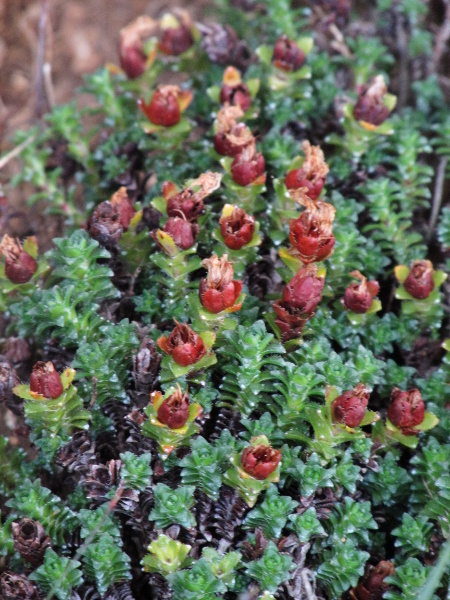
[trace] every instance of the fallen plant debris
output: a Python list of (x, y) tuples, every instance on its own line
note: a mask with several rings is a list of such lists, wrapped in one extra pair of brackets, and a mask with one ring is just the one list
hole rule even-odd
[(450, 372), (449, 285), (450, 212), (443, 199), (450, 155), (450, 123), (439, 69), (442, 32), (434, 49), (428, 5), (417, 0), (380, 0), (370, 5), (370, 28), (349, 0), (312, 2), (310, 8), (296, 8), (287, 0), (244, 1), (219, 0), (216, 23), (196, 23), (181, 9), (157, 19), (140, 15), (119, 33), (119, 62), (86, 76), (83, 89), (96, 103), (80, 109), (76, 102), (53, 107), (41, 123), (15, 135), (16, 150), (6, 160), (21, 160), (21, 171), (1, 190), (33, 186), (29, 204), (41, 203), (65, 225), (48, 252), (40, 252), (34, 235), (22, 240), (5, 233), (0, 242), (0, 400), (12, 433), (0, 439), (0, 599), (5, 600), (215, 600), (404, 600), (445, 598), (448, 580), (450, 522), (448, 389)]

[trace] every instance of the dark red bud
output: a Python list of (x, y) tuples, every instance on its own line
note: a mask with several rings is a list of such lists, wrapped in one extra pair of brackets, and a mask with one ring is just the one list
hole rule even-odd
[(60, 376), (57, 371), (56, 371), (52, 362), (47, 362), (39, 361), (34, 366), (30, 378), (30, 390), (43, 396), (46, 398), (53, 399), (58, 398), (63, 392), (63, 387)]
[(259, 444), (256, 446), (251, 446), (244, 449), (241, 455), (241, 463), (242, 467), (245, 471), (256, 479), (263, 480), (267, 478), (270, 474), (274, 472), (281, 460), (281, 452), (269, 446)]
[(304, 263), (321, 261), (329, 257), (333, 250), (335, 242), (335, 238), (331, 230), (331, 223), (327, 220), (321, 221), (321, 214), (313, 215), (307, 210), (302, 213), (297, 219), (290, 220), (290, 230), (289, 239), (293, 247), (299, 254), (301, 259)]
[(362, 283), (353, 283), (348, 286), (344, 294), (343, 303), (346, 308), (351, 311), (358, 314), (365, 314), (371, 307), (373, 302), (373, 298), (379, 293), (379, 284), (376, 280), (366, 281), (364, 277)]
[(424, 299), (428, 298), (434, 288), (433, 273), (433, 267), (431, 262), (427, 260), (419, 260), (412, 263), (409, 274), (403, 284), (406, 291), (412, 296), (417, 299)]
[(197, 223), (192, 223), (180, 217), (170, 217), (164, 227), (164, 231), (170, 234), (173, 239), (176, 246), (182, 250), (190, 248), (195, 244), (195, 240), (199, 230), (199, 227)]
[(242, 290), (242, 281), (235, 280), (222, 287), (221, 289), (209, 288), (207, 283), (207, 279), (203, 278), (200, 283), (199, 290), (199, 297), (202, 304), (205, 309), (210, 312), (216, 314), (226, 309), (234, 306)]
[(359, 384), (352, 390), (346, 391), (335, 399), (331, 405), (331, 410), (333, 422), (342, 423), (351, 428), (358, 427), (363, 419), (366, 411), (370, 394), (363, 384)]
[(160, 40), (158, 44), (159, 49), (167, 55), (177, 56), (188, 50), (193, 44), (193, 39), (190, 28), (181, 24), (177, 27), (164, 29)]
[(21, 284), (28, 282), (37, 270), (37, 263), (34, 258), (23, 250), (22, 250), (16, 260), (13, 261), (5, 260), (5, 275), (12, 283)]
[(286, 35), (282, 35), (275, 44), (272, 58), (272, 62), (280, 69), (288, 71), (296, 71), (304, 65), (305, 61), (305, 55), (296, 42), (289, 39)]
[(246, 84), (241, 83), (235, 86), (227, 85), (223, 85), (220, 92), (220, 103), (223, 104), (228, 103), (234, 106), (240, 106), (244, 112), (248, 110), (251, 106), (252, 100), (249, 90)]
[(303, 267), (298, 272), (284, 288), (282, 299), (284, 303), (304, 314), (313, 314), (321, 299), (325, 280), (324, 277), (318, 277), (316, 271)]
[(199, 292), (199, 297), (201, 302), (205, 309), (212, 313), (216, 314), (228, 308), (234, 307), (242, 289), (242, 281), (233, 280), (233, 268), (226, 255), (220, 258), (214, 254), (210, 259), (204, 259), (202, 263), (208, 270), (208, 276), (200, 281)]
[(239, 185), (246, 186), (251, 184), (263, 176), (265, 171), (265, 161), (263, 156), (260, 152), (255, 155), (249, 160), (247, 159), (245, 150), (236, 156), (231, 166), (231, 174), (234, 181)]
[(384, 99), (387, 89), (382, 76), (378, 75), (369, 83), (361, 87), (357, 101), (353, 109), (353, 114), (356, 119), (370, 124), (374, 126), (378, 126), (386, 120), (389, 115), (390, 111), (388, 107), (384, 105)]
[(169, 396), (161, 405), (158, 409), (157, 414), (158, 420), (162, 423), (166, 424), (170, 429), (177, 429), (184, 426), (189, 416), (189, 398), (187, 393), (182, 393), (181, 389), (177, 389), (174, 393)]
[(220, 229), (222, 235), (224, 239), (224, 243), (231, 249), (236, 250), (240, 249), (251, 241), (255, 230), (255, 218), (249, 215), (242, 209), (235, 206), (230, 216), (222, 216), (219, 221)]
[(307, 194), (312, 200), (316, 200), (319, 196), (325, 184), (325, 179), (319, 178), (315, 180), (311, 180), (306, 177), (302, 167), (288, 172), (285, 178), (285, 184), (288, 189), (292, 189), (307, 188)]
[(146, 64), (147, 58), (142, 49), (141, 44), (135, 44), (137, 45), (120, 48), (120, 66), (129, 78), (133, 79), (138, 77), (143, 74), (146, 68)]
[(199, 216), (205, 212), (205, 206), (202, 198), (197, 196), (192, 190), (188, 188), (171, 197), (167, 201), (167, 213), (169, 217), (184, 217), (186, 220), (191, 221), (196, 220)]
[(176, 125), (181, 120), (181, 110), (177, 98), (175, 94), (163, 94), (158, 90), (156, 90), (151, 99), (149, 104), (147, 104), (141, 99), (138, 100), (138, 106), (148, 119), (154, 124), (169, 127)]
[(173, 360), (178, 364), (184, 367), (196, 363), (206, 354), (207, 350), (201, 337), (192, 330), (188, 325), (177, 323), (175, 328), (169, 336), (160, 337), (157, 341), (158, 346), (165, 352), (172, 356)]
[(391, 402), (388, 411), (388, 417), (392, 424), (401, 429), (405, 435), (414, 435), (415, 431), (412, 428), (422, 423), (425, 415), (425, 406), (419, 390), (414, 388), (407, 391), (403, 391), (398, 388), (393, 388), (391, 395)]

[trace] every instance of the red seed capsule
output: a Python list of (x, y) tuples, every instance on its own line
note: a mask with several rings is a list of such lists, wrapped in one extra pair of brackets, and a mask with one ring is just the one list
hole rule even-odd
[(365, 314), (372, 306), (374, 297), (379, 293), (379, 285), (377, 281), (373, 280), (369, 281), (358, 271), (353, 271), (350, 275), (360, 280), (360, 283), (353, 283), (348, 286), (342, 300), (343, 305), (349, 310), (358, 314)]
[[(231, 249), (236, 250), (240, 249), (251, 241), (255, 230), (255, 221), (254, 217), (247, 214), (244, 209), (234, 206), (226, 205), (219, 221), (220, 229), (222, 235), (224, 239), (224, 243)], [(228, 213), (231, 208), (231, 213)]]
[(290, 39), (285, 35), (281, 35), (275, 44), (273, 52), (272, 61), (278, 68), (287, 71), (296, 71), (304, 65), (305, 61), (305, 55), (296, 42)]
[(260, 184), (265, 182), (265, 161), (261, 152), (257, 153), (254, 141), (249, 144), (235, 157), (231, 166), (231, 175), (233, 179), (238, 185), (245, 186), (252, 184)]
[(63, 392), (63, 387), (60, 376), (57, 371), (56, 371), (52, 362), (47, 362), (39, 361), (34, 366), (30, 378), (30, 390), (43, 396), (46, 398), (53, 399), (58, 398)]
[(290, 231), (289, 238), (293, 248), (304, 263), (316, 262), (324, 260), (331, 255), (335, 243), (335, 239), (331, 229), (335, 214), (335, 208), (328, 203), (320, 202), (315, 204), (308, 199), (304, 199), (308, 208), (296, 219), (290, 220)]
[(433, 273), (433, 266), (430, 260), (418, 260), (411, 263), (410, 271), (403, 285), (406, 291), (412, 296), (417, 299), (424, 299), (428, 298), (434, 288)]
[(36, 271), (38, 266), (36, 260), (30, 255), (24, 251), (19, 239), (14, 239), (8, 235), (4, 235), (0, 244), (0, 256), (4, 255), (5, 261), (5, 274), (8, 280), (15, 284), (20, 284), (27, 283), (32, 277)]
[(199, 227), (197, 223), (192, 223), (180, 217), (170, 217), (164, 226), (163, 230), (171, 236), (176, 246), (182, 250), (186, 250), (192, 247), (195, 243), (196, 236), (198, 235)]
[(176, 326), (169, 336), (163, 336), (158, 339), (157, 344), (163, 351), (172, 356), (173, 360), (178, 364), (185, 367), (196, 363), (206, 354), (207, 350), (201, 337), (192, 330), (188, 325), (176, 322)]
[(347, 391), (340, 395), (332, 402), (331, 407), (332, 418), (334, 422), (341, 423), (351, 428), (358, 427), (363, 419), (366, 411), (370, 394), (367, 388), (361, 382), (352, 390)]
[(183, 393), (179, 385), (175, 392), (168, 397), (158, 408), (157, 415), (158, 420), (172, 429), (178, 429), (184, 426), (189, 416), (189, 398), (187, 393)]
[(204, 259), (202, 262), (203, 266), (208, 269), (208, 276), (200, 281), (199, 292), (199, 297), (202, 304), (205, 309), (210, 312), (216, 314), (228, 308), (235, 307), (236, 302), (242, 290), (242, 281), (233, 280), (234, 271), (231, 263), (229, 263), (227, 255), (223, 255), (220, 259), (217, 255), (213, 255), (210, 259)]
[(361, 87), (357, 101), (353, 109), (353, 114), (356, 119), (374, 126), (378, 126), (384, 122), (388, 117), (390, 112), (389, 108), (383, 103), (387, 90), (383, 77), (379, 75), (374, 78), (372, 82)]
[(403, 391), (398, 388), (393, 388), (391, 395), (391, 402), (388, 411), (388, 417), (392, 424), (401, 429), (405, 435), (413, 435), (416, 433), (412, 428), (422, 423), (425, 415), (425, 406), (419, 390), (414, 388), (407, 391)]
[(263, 480), (267, 478), (270, 474), (274, 472), (281, 460), (281, 452), (269, 446), (259, 444), (256, 446), (251, 446), (244, 449), (241, 455), (241, 463), (242, 467), (245, 471), (256, 479)]

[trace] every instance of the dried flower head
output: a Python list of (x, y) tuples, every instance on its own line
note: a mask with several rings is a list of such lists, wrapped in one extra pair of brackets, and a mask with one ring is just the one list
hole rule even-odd
[(217, 255), (213, 255), (210, 259), (204, 259), (201, 264), (208, 269), (208, 276), (200, 281), (199, 294), (200, 300), (205, 309), (212, 313), (218, 313), (226, 309), (234, 308), (236, 311), (241, 305), (235, 305), (242, 289), (242, 281), (233, 280), (234, 272), (232, 265), (228, 260), (228, 255), (223, 255), (220, 259)]
[(189, 221), (194, 221), (203, 213), (205, 209), (203, 200), (221, 186), (222, 174), (208, 171), (202, 174), (196, 179), (191, 182), (189, 186), (178, 192), (176, 185), (171, 182), (163, 182), (163, 195), (167, 203), (167, 214), (171, 217), (182, 217)]
[(87, 231), (92, 238), (96, 240), (104, 247), (111, 251), (117, 249), (117, 243), (122, 236), (124, 230), (121, 221), (118, 209), (112, 205), (110, 201), (104, 201), (97, 206), (88, 220), (86, 226)]
[(33, 567), (37, 567), (42, 563), (46, 549), (51, 546), (50, 537), (46, 534), (43, 526), (39, 522), (24, 517), (17, 522), (12, 522), (12, 531), (14, 543), (14, 549), (20, 554), (22, 558), (30, 563)]
[(21, 284), (28, 282), (37, 270), (37, 263), (35, 259), (24, 250), (18, 238), (15, 239), (5, 234), (0, 243), (0, 256), (5, 257), (5, 275), (12, 283)]
[(377, 281), (373, 280), (367, 281), (366, 277), (356, 270), (350, 273), (351, 276), (359, 280), (359, 283), (353, 283), (348, 286), (341, 302), (348, 310), (358, 314), (363, 314), (370, 310), (372, 306), (373, 300), (379, 291), (379, 285)]

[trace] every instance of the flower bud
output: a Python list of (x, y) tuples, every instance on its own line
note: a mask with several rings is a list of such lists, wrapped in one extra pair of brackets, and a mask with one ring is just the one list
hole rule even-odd
[(231, 166), (231, 175), (233, 179), (238, 185), (245, 186), (252, 184), (260, 184), (264, 183), (266, 178), (265, 171), (265, 161), (261, 152), (257, 153), (254, 141), (247, 145), (234, 159)]
[(225, 205), (219, 222), (221, 234), (224, 239), (225, 245), (231, 249), (236, 250), (240, 249), (251, 241), (255, 230), (255, 221), (254, 217), (247, 214), (244, 209), (235, 206)]
[(237, 105), (233, 106), (226, 105), (218, 112), (217, 119), (217, 132), (214, 138), (214, 147), (217, 153), (224, 156), (230, 156), (235, 157), (250, 143), (255, 140), (248, 127), (243, 123), (238, 123), (237, 119), (242, 117), (244, 113), (241, 107)]
[(136, 78), (143, 74), (147, 65), (147, 57), (143, 50), (143, 40), (153, 35), (156, 31), (158, 26), (156, 21), (143, 14), (121, 30), (120, 35), (119, 53), (120, 65), (129, 78)]
[[(234, 307), (242, 289), (242, 281), (233, 280), (234, 273), (233, 268), (226, 255), (220, 258), (215, 254), (209, 259), (204, 259), (201, 264), (208, 269), (208, 276), (200, 281), (199, 294), (200, 300), (204, 308), (210, 312), (216, 314), (228, 308)], [(236, 311), (241, 306), (239, 305), (235, 307)]]
[(389, 586), (384, 581), (386, 577), (391, 576), (394, 572), (394, 567), (393, 563), (386, 561), (380, 561), (376, 566), (370, 565), (367, 566), (364, 575), (359, 582), (357, 586), (353, 591), (355, 600), (382, 600), (383, 597)]
[(41, 395), (49, 399), (54, 399), (59, 397), (63, 392), (63, 387), (60, 376), (57, 371), (56, 371), (52, 362), (47, 362), (39, 361), (34, 366), (30, 378), (30, 391)]
[(37, 270), (37, 262), (31, 255), (24, 251), (19, 239), (15, 239), (5, 234), (0, 244), (0, 256), (3, 255), (5, 259), (5, 274), (9, 281), (15, 284), (22, 284), (28, 282)]
[(191, 31), (191, 21), (189, 15), (186, 11), (178, 11), (179, 19), (171, 14), (164, 15), (161, 20), (161, 24), (162, 34), (158, 46), (161, 51), (168, 55), (177, 56), (183, 53), (191, 47), (194, 42)]
[(18, 522), (12, 522), (12, 534), (14, 542), (14, 549), (20, 554), (22, 558), (30, 563), (34, 568), (42, 564), (46, 549), (51, 546), (50, 537), (45, 532), (44, 528), (39, 522), (24, 517)]
[(121, 187), (110, 199), (111, 204), (118, 213), (119, 217), (119, 221), (124, 231), (128, 229), (130, 222), (136, 213), (130, 200), (129, 200), (126, 187)]
[(392, 424), (401, 429), (404, 435), (413, 435), (416, 433), (412, 428), (422, 423), (425, 415), (425, 406), (419, 390), (414, 388), (407, 391), (403, 391), (398, 388), (393, 388), (390, 401), (391, 401), (388, 411), (388, 417)]
[(242, 452), (241, 457), (241, 463), (243, 470), (256, 479), (263, 480), (267, 478), (270, 474), (274, 472), (281, 460), (281, 452), (269, 446), (262, 444), (257, 444), (259, 445), (246, 447)]
[(199, 227), (197, 223), (192, 223), (180, 217), (170, 217), (164, 226), (163, 230), (171, 236), (176, 246), (181, 250), (186, 250), (192, 247), (195, 243), (196, 236), (198, 235)]
[(305, 55), (296, 42), (290, 39), (285, 35), (280, 36), (275, 44), (273, 52), (272, 61), (277, 67), (285, 71), (296, 71), (304, 65), (305, 61)]
[(154, 93), (148, 105), (143, 99), (138, 99), (138, 106), (145, 115), (153, 124), (168, 127), (176, 125), (181, 120), (181, 115), (190, 103), (192, 99), (192, 93), (188, 91), (184, 91), (176, 85), (160, 85)]
[(360, 280), (360, 283), (353, 283), (348, 286), (342, 300), (343, 305), (349, 310), (358, 314), (363, 314), (368, 312), (372, 306), (373, 300), (379, 291), (379, 285), (377, 281), (373, 280), (369, 281), (358, 271), (354, 271), (350, 273), (350, 275)]
[(246, 84), (242, 82), (240, 73), (236, 68), (229, 66), (225, 71), (223, 79), (223, 85), (220, 92), (220, 103), (223, 104), (227, 103), (233, 106), (238, 106), (245, 112), (251, 107), (252, 99), (249, 90)]
[(166, 399), (162, 402), (157, 411), (157, 417), (160, 422), (172, 429), (178, 429), (184, 426), (189, 416), (189, 398), (187, 393), (183, 393), (179, 385), (174, 393), (173, 393)]
[(3, 600), (38, 600), (39, 597), (36, 589), (28, 578), (24, 575), (19, 575), (5, 570), (0, 576), (0, 598)]
[(379, 75), (374, 78), (372, 82), (361, 87), (357, 101), (353, 109), (354, 118), (358, 120), (373, 126), (379, 126), (388, 118), (390, 111), (388, 107), (384, 105), (383, 100), (387, 92), (387, 88), (384, 81), (383, 76)]
[(418, 260), (412, 262), (409, 273), (403, 284), (406, 291), (412, 296), (417, 299), (424, 299), (428, 298), (434, 288), (433, 273), (433, 266), (430, 260)]
[(329, 168), (325, 161), (323, 152), (319, 146), (313, 146), (307, 141), (302, 142), (302, 148), (305, 154), (305, 158), (301, 168), (295, 169), (287, 173), (285, 180), (285, 185), (289, 190), (305, 188), (306, 193), (312, 200), (316, 200), (324, 187)]
[(335, 215), (335, 211), (334, 207), (327, 203), (319, 202), (315, 205), (312, 201), (306, 198), (307, 208), (297, 219), (291, 219), (289, 239), (293, 248), (304, 263), (316, 262), (324, 260), (331, 255), (335, 243), (335, 239), (332, 230), (332, 224)]
[(300, 337), (305, 324), (314, 314), (315, 309), (320, 302), (325, 281), (324, 276), (318, 276), (318, 271), (316, 265), (307, 265), (301, 269), (285, 287), (283, 291), (282, 299), (277, 301), (272, 305), (277, 316), (275, 323), (281, 331), (283, 341)]
[(160, 337), (157, 341), (158, 346), (165, 352), (171, 356), (176, 363), (184, 367), (194, 364), (200, 360), (206, 354), (207, 350), (201, 337), (192, 330), (188, 325), (176, 322), (176, 326), (169, 336), (165, 337)]
[(346, 391), (335, 399), (331, 405), (331, 410), (333, 422), (340, 423), (352, 428), (359, 426), (364, 417), (368, 403), (370, 394), (368, 389), (361, 382), (352, 390)]
[(86, 228), (90, 236), (99, 242), (99, 244), (110, 250), (114, 250), (123, 233), (123, 226), (121, 225), (119, 211), (108, 201), (104, 201), (97, 206), (90, 217), (87, 222)]

